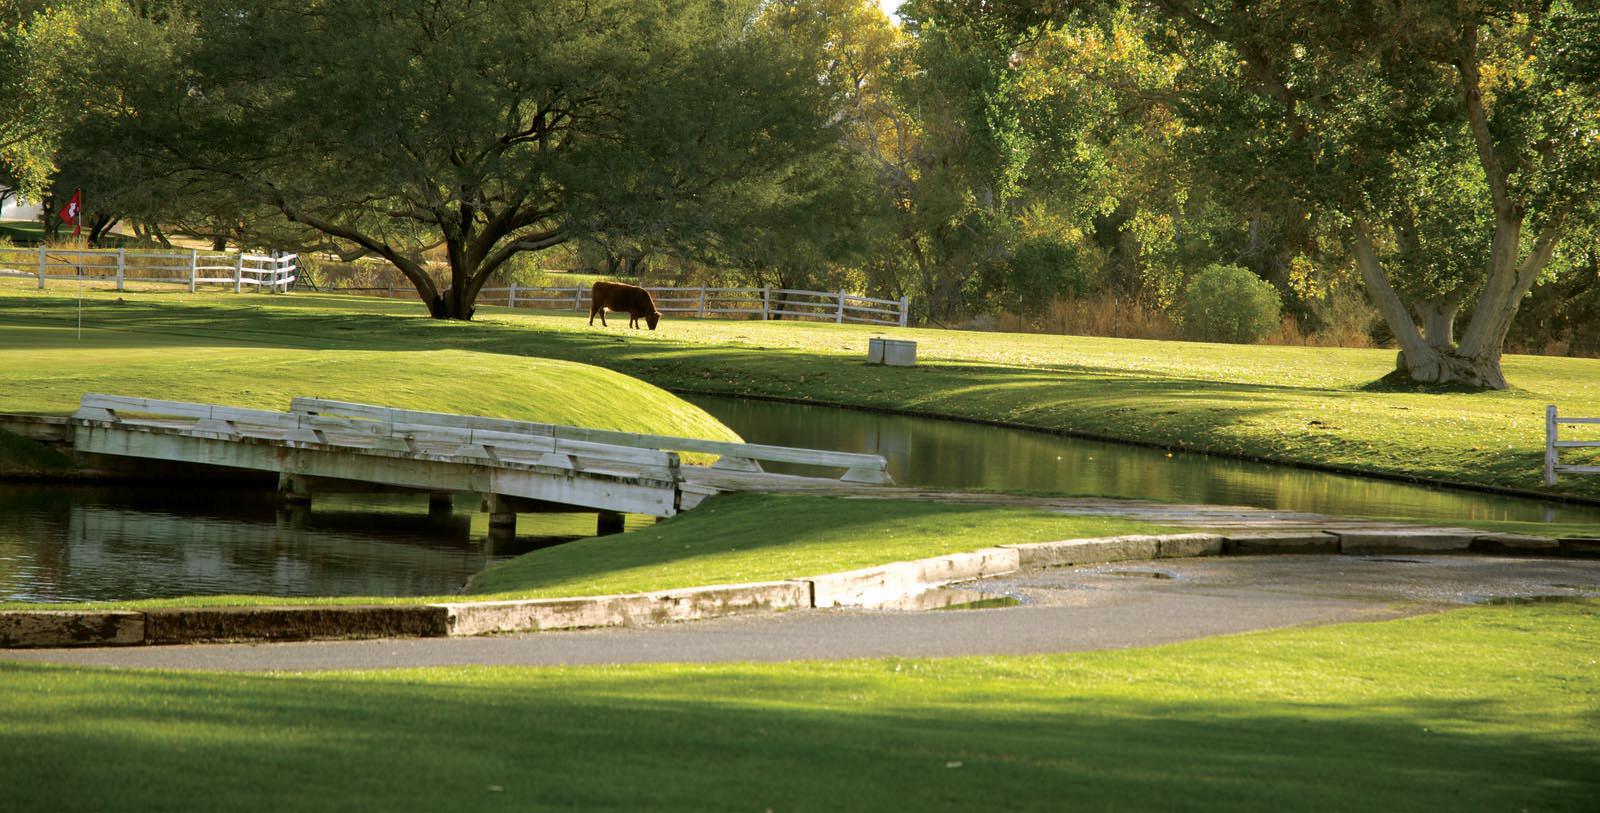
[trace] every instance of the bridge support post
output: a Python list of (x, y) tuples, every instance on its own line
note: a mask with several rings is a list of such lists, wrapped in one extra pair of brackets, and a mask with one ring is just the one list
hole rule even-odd
[(450, 517), (453, 511), (453, 499), (451, 493), (429, 493), (429, 517), (435, 519)]
[(278, 496), (280, 503), (309, 507), (312, 498), (309, 488), (303, 477), (286, 473), (280, 473), (278, 485)]
[(607, 511), (599, 511), (597, 518), (597, 525), (596, 536), (605, 536), (624, 532), (624, 515), (620, 513)]
[(490, 494), (486, 496), (485, 505), (489, 515), (489, 524), (492, 529), (499, 529), (505, 532), (514, 533), (516, 521), (516, 514), (501, 495)]

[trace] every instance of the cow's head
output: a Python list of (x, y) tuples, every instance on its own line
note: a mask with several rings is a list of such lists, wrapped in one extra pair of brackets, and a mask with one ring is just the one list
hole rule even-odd
[(660, 319), (661, 315), (659, 311), (653, 311), (645, 317), (650, 330), (655, 330)]

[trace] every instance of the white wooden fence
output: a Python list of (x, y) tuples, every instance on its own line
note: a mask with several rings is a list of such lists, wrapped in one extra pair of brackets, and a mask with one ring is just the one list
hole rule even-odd
[[(685, 314), (703, 318), (709, 316), (758, 316), (762, 319), (797, 318), (836, 322), (907, 326), (909, 312), (909, 297), (894, 300), (865, 297), (842, 290), (830, 292), (772, 288), (670, 287), (647, 287), (658, 310), (664, 314)], [(590, 287), (531, 287), (514, 285), (506, 288), (486, 288), (480, 291), (479, 301), (488, 304), (556, 310), (565, 309), (587, 311), (590, 299)]]
[(1559, 428), (1560, 424), (1575, 425), (1600, 425), (1600, 418), (1564, 418), (1559, 416), (1556, 405), (1548, 405), (1546, 412), (1545, 481), (1547, 486), (1555, 486), (1558, 473), (1577, 473), (1600, 474), (1600, 465), (1560, 464), (1559, 459), (1559, 450), (1565, 448), (1600, 448), (1600, 441), (1590, 440), (1568, 440), (1564, 441), (1559, 439)]
[(242, 252), (190, 251), (164, 252), (118, 249), (28, 248), (0, 247), (0, 277), (36, 278), (38, 288), (43, 289), (49, 281), (89, 281), (113, 283), (117, 291), (125, 290), (128, 283), (186, 285), (191, 292), (201, 285), (231, 287), (238, 293), (248, 286), (255, 291), (286, 292), (297, 277), (296, 255), (265, 255)]

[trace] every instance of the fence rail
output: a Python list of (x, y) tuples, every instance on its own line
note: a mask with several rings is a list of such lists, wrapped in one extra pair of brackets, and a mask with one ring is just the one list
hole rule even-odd
[(125, 290), (128, 283), (186, 285), (191, 292), (201, 285), (230, 286), (239, 293), (248, 285), (256, 291), (287, 292), (297, 278), (297, 255), (207, 251), (167, 252), (131, 251), (124, 249), (20, 248), (0, 247), (0, 277), (35, 278), (39, 289), (44, 289), (49, 281), (112, 282), (118, 291)]
[[(861, 323), (906, 327), (909, 315), (909, 297), (896, 300), (866, 297), (843, 290), (832, 292), (774, 288), (736, 287), (647, 287), (659, 311), (665, 314), (686, 314), (698, 317), (717, 316), (758, 316), (762, 319), (797, 318), (846, 323)], [(530, 287), (513, 284), (509, 287), (481, 289), (478, 300), (486, 304), (558, 310), (588, 310), (591, 288), (581, 286), (559, 287)]]
[(1568, 440), (1559, 440), (1559, 426), (1563, 424), (1570, 425), (1600, 425), (1600, 418), (1584, 418), (1560, 417), (1556, 405), (1548, 405), (1546, 411), (1545, 480), (1546, 486), (1555, 486), (1558, 473), (1575, 473), (1600, 474), (1600, 465), (1561, 464), (1559, 460), (1559, 450), (1566, 448), (1600, 448), (1600, 441)]

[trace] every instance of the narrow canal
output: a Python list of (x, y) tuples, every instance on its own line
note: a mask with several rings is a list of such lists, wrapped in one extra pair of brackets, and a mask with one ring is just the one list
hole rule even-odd
[[(426, 495), (322, 495), (310, 510), (279, 510), (273, 491), (210, 487), (188, 483), (139, 487), (0, 483), (0, 602), (54, 603), (233, 594), (287, 596), (447, 596), (458, 592), (470, 576), (494, 562), (594, 533), (594, 514), (541, 514), (520, 516), (515, 540), (491, 539), (476, 501), (460, 495), (451, 515), (429, 514)], [(651, 520), (629, 516), (629, 528), (641, 527)]]
[(881, 454), (888, 460), (890, 472), (898, 484), (930, 487), (1036, 491), (1067, 495), (1136, 498), (1166, 502), (1235, 505), (1365, 517), (1407, 518), (1438, 523), (1471, 519), (1600, 524), (1600, 508), (1434, 487), (1157, 449), (952, 421), (807, 405), (710, 396), (686, 396), (750, 442)]
[[(515, 540), (490, 541), (485, 517), (471, 498), (458, 497), (454, 513), (430, 515), (421, 495), (319, 496), (311, 511), (281, 511), (272, 492), (176, 484), (153, 487), (36, 485), (0, 483), (0, 601), (47, 603), (228, 594), (299, 596), (359, 595), (372, 596), (450, 595), (489, 563), (594, 533), (593, 514), (521, 515)], [(751, 442), (883, 454), (897, 483), (933, 487), (999, 489), (1235, 505), (1373, 517), (1400, 517), (1444, 523), (1469, 519), (1600, 524), (1600, 508), (1436, 488), (1057, 436), (1051, 434), (824, 407), (699, 396), (690, 398)], [(629, 516), (628, 528), (644, 527), (651, 519)]]

